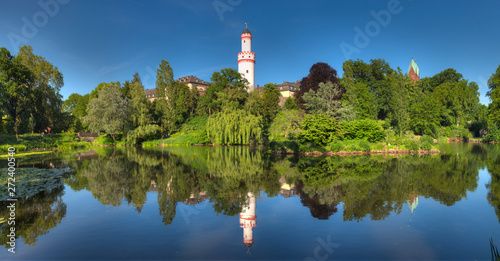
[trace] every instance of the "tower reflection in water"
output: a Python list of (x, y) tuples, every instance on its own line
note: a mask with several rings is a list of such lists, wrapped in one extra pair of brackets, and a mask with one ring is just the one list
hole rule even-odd
[(251, 247), (253, 244), (253, 227), (256, 227), (257, 224), (256, 219), (256, 199), (252, 192), (248, 192), (247, 197), (248, 195), (245, 206), (243, 207), (239, 217), (240, 217), (240, 227), (243, 228), (243, 244), (248, 247)]

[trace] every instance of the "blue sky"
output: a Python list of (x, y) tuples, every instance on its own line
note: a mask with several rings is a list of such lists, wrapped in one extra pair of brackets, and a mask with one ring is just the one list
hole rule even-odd
[[(237, 68), (237, 54), (240, 50), (240, 33), (244, 30), (246, 21), (253, 35), (253, 50), (256, 54), (256, 84), (277, 83), (299, 80), (306, 76), (310, 67), (317, 62), (327, 62), (342, 75), (342, 63), (348, 58), (365, 60), (383, 58), (394, 68), (400, 67), (405, 73), (413, 56), (420, 67), (421, 77), (431, 76), (447, 68), (454, 68), (466, 78), (479, 84), (482, 104), (490, 101), (485, 97), (487, 80), (500, 64), (500, 41), (498, 12), (500, 8), (500, 1), (413, 1), (409, 0), (359, 1), (289, 1), (222, 0), (178, 1), (100, 0), (44, 0), (38, 1), (16, 0), (0, 0), (0, 44), (15, 54), (19, 46), (11, 40), (14, 36), (32, 46), (36, 54), (43, 56), (63, 72), (65, 84), (60, 93), (66, 98), (72, 93), (87, 94), (101, 82), (124, 81), (131, 78), (135, 71), (140, 73), (146, 88), (154, 88), (156, 69), (162, 59), (169, 61), (174, 71), (175, 78), (192, 75), (208, 81), (212, 73), (223, 68)], [(369, 43), (355, 44), (356, 26), (365, 34), (369, 24)], [(382, 27), (372, 14), (382, 12), (391, 14), (390, 22)], [(357, 52), (346, 58), (341, 46), (342, 42), (357, 48)], [(29, 31), (25, 21), (32, 24), (37, 32)], [(48, 3), (49, 8), (44, 8), (39, 3)], [(398, 5), (391, 9), (387, 5)]]

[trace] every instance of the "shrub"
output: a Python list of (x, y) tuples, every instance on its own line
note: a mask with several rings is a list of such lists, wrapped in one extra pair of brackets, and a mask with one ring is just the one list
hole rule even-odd
[(1, 145), (0, 148), (0, 153), (7, 153), (9, 148), (12, 147), (16, 148), (15, 149), (15, 151), (24, 151), (28, 148), (24, 145), (18, 145), (20, 144), (12, 145), (7, 144), (5, 145)]
[(359, 147), (361, 150), (362, 151), (367, 152), (371, 151), (371, 145), (368, 141), (362, 140), (360, 141), (359, 142)]
[(434, 140), (431, 136), (427, 135), (425, 135), (421, 137), (420, 140), (421, 143), (428, 143), (432, 145), (433, 143), (434, 145)]
[(311, 142), (320, 145), (325, 145), (337, 140), (339, 137), (341, 128), (337, 121), (323, 114), (310, 114), (305, 116), (301, 124), (302, 131), (298, 135), (298, 140), (303, 143)]
[(341, 141), (336, 141), (331, 143), (330, 142), (329, 149), (333, 152), (338, 152), (344, 150), (345, 146), (345, 144)]
[(358, 141), (350, 140), (345, 140), (344, 142), (345, 146), (345, 150), (348, 151), (361, 151), (361, 149)]
[(299, 144), (299, 149), (297, 149), (301, 152), (317, 152), (315, 151), (324, 152), (325, 150), (325, 148), (313, 142), (305, 142), (307, 143), (303, 143)]
[(460, 139), (467, 140), (472, 137), (472, 135), (469, 130), (464, 128), (463, 126), (458, 126), (460, 127), (455, 128), (450, 131), (450, 133), (449, 137), (453, 139)]
[(377, 143), (371, 144), (372, 150), (383, 150), (386, 145), (386, 143), (381, 142)]
[(90, 142), (86, 142), (82, 141), (83, 142), (68, 142), (62, 143), (57, 146), (59, 148), (69, 149), (82, 148), (87, 148), (91, 146), (91, 144)]
[(394, 131), (392, 130), (386, 130), (386, 142), (390, 143), (394, 143), (392, 142), (396, 141), (396, 135)]
[(384, 131), (377, 121), (371, 120), (355, 120), (348, 122), (343, 122), (342, 127), (343, 127), (344, 137), (345, 139), (358, 140), (366, 140), (370, 142), (376, 142), (383, 141), (386, 136)]
[(420, 147), (424, 150), (428, 150), (427, 151), (431, 150), (433, 145), (430, 143), (426, 141), (427, 142), (421, 142), (421, 143)]
[[(279, 141), (292, 140), (296, 138), (301, 129), (302, 118), (298, 110), (281, 110), (276, 116), (269, 128), (269, 141)], [(291, 99), (288, 97), (287, 101)]]
[(3, 134), (1, 135), (0, 136), (0, 144), (16, 144), (17, 142), (16, 136), (14, 135)]
[(132, 144), (139, 144), (146, 140), (150, 140), (152, 139), (159, 138), (160, 136), (161, 128), (157, 125), (153, 125), (149, 124), (151, 125), (140, 126), (138, 127), (134, 130), (128, 133), (127, 137), (127, 141)]
[[(269, 144), (269, 149), (272, 151), (291, 151), (298, 152), (300, 148), (300, 146), (298, 142), (294, 141), (287, 141), (283, 142), (271, 141)], [(307, 150), (305, 151), (309, 151), (311, 150)]]
[(418, 151), (420, 147), (417, 141), (413, 140), (406, 140), (404, 145), (406, 148), (407, 149), (411, 151)]
[(406, 130), (404, 137), (409, 140), (415, 140), (416, 138), (414, 132), (410, 130), (408, 130), (407, 132)]
[(489, 142), (496, 142), (500, 141), (500, 129), (494, 124), (489, 128), (488, 132), (489, 133), (485, 135), (484, 140), (484, 141)]
[(445, 136), (441, 136), (437, 138), (439, 144), (440, 143), (448, 143), (448, 138), (444, 137)]
[[(115, 143), (115, 142), (111, 136), (110, 134), (105, 134), (98, 136), (95, 141), (94, 141), (96, 145), (114, 145)], [(118, 141), (118, 135), (115, 135), (115, 137)]]

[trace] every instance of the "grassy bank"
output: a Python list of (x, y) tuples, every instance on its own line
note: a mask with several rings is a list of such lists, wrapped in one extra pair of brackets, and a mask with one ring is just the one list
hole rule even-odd
[(88, 148), (96, 146), (122, 146), (126, 145), (126, 141), (122, 141), (122, 135), (117, 133), (115, 142), (109, 134), (102, 134), (93, 142), (82, 141), (77, 137), (75, 133), (62, 133), (60, 134), (44, 135), (43, 137), (39, 134), (29, 134), (19, 135), (19, 140), (16, 139), (15, 135), (0, 135), (0, 154), (7, 153), (9, 147), (14, 147), (18, 153), (19, 152), (30, 150), (49, 149), (69, 149)]
[(166, 146), (189, 146), (193, 144), (206, 144), (210, 141), (207, 135), (206, 126), (207, 121), (208, 117), (204, 116), (202, 117), (197, 117), (192, 119), (188, 122), (182, 126), (180, 131), (175, 133), (169, 137), (165, 139), (159, 139), (148, 141), (143, 142), (142, 145), (143, 147)]
[(16, 151), (24, 151), (30, 149), (44, 149), (59, 148), (72, 149), (77, 148), (90, 147), (91, 143), (82, 141), (73, 133), (59, 133), (61, 134), (44, 135), (43, 138), (41, 134), (27, 134), (19, 135), (19, 140), (17, 140), (15, 135), (0, 135), (0, 151), (4, 152), (7, 151), (8, 147), (12, 147), (16, 148)]
[(310, 154), (341, 155), (374, 154), (388, 154), (411, 153), (438, 153), (440, 145), (447, 142), (447, 139), (441, 139), (436, 142), (431, 137), (425, 136), (419, 139), (417, 138), (411, 139), (401, 138), (391, 141), (386, 141), (373, 143), (365, 140), (341, 140), (333, 142), (327, 145), (322, 146), (312, 143), (301, 143), (297, 141), (269, 142), (269, 151), (279, 154), (299, 154), (308, 155)]

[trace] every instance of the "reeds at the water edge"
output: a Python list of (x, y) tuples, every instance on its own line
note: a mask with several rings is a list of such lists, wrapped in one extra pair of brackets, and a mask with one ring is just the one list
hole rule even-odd
[(494, 261), (500, 261), (500, 255), (497, 247), (493, 244), (493, 240), (490, 234), (490, 242), (491, 256), (492, 254), (491, 260)]

